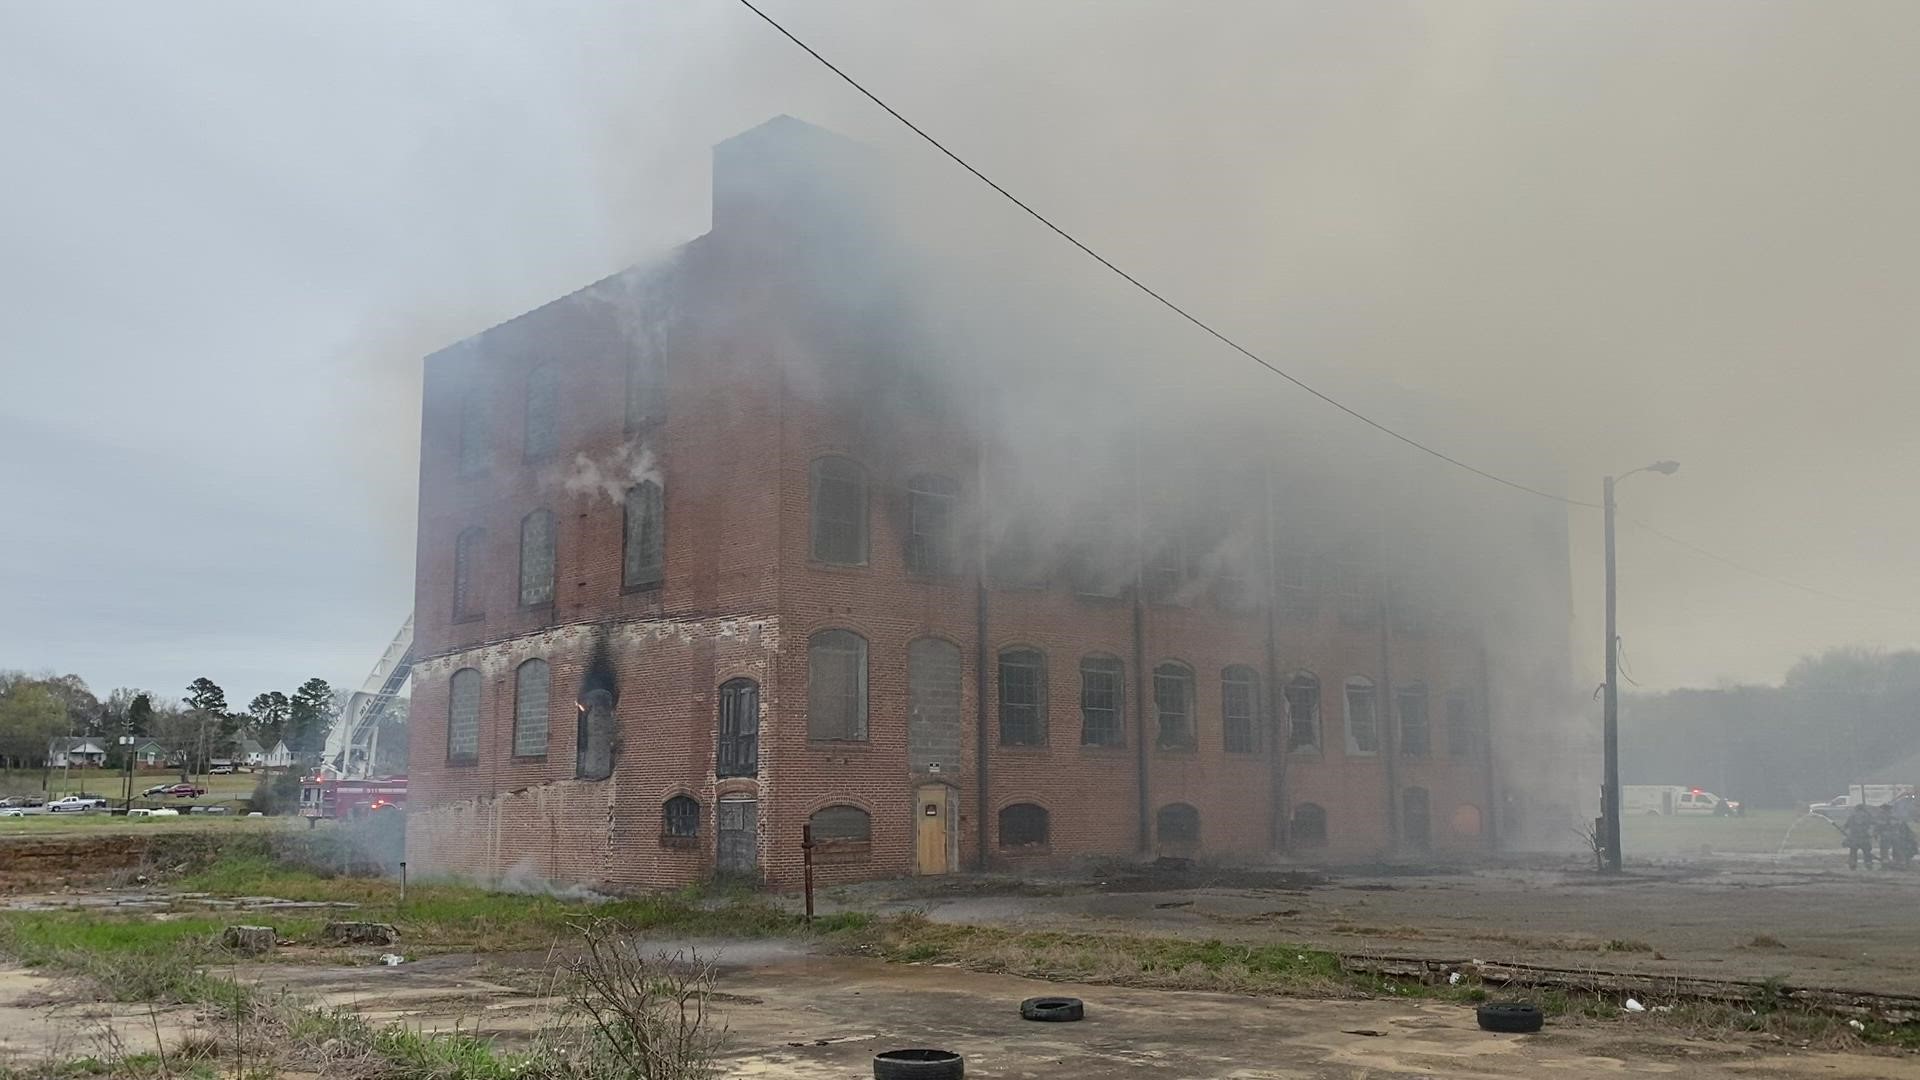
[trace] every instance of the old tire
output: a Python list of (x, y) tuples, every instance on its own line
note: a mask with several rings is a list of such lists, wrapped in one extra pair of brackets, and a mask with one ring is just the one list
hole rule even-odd
[(1084, 1004), (1080, 999), (1071, 997), (1043, 996), (1026, 999), (1020, 1003), (1020, 1014), (1023, 1019), (1031, 1021), (1056, 1022), (1078, 1021), (1084, 1019)]
[(964, 1075), (964, 1061), (960, 1054), (940, 1049), (903, 1049), (883, 1052), (874, 1057), (873, 1072), (875, 1080), (960, 1080)]
[(1492, 1002), (1478, 1006), (1476, 1013), (1479, 1027), (1487, 1031), (1507, 1033), (1533, 1033), (1541, 1030), (1545, 1021), (1540, 1008), (1530, 1004), (1511, 1002)]

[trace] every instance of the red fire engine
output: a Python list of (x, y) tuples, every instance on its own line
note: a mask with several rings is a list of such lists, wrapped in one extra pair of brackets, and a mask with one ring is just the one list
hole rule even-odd
[(309, 775), (301, 780), (300, 815), (310, 819), (352, 819), (376, 813), (405, 812), (407, 777), (403, 774), (380, 779), (356, 779)]

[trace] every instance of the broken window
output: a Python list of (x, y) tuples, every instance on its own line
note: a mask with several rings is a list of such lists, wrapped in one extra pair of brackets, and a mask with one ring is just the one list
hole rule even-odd
[(1258, 749), (1258, 676), (1252, 668), (1236, 664), (1225, 669), (1222, 674), (1222, 737), (1224, 750), (1231, 753), (1252, 753)]
[(908, 523), (905, 559), (909, 573), (929, 575), (949, 575), (956, 572), (955, 524), (958, 486), (953, 480), (941, 476), (924, 475), (915, 477), (909, 482), (908, 501)]
[(481, 675), (477, 669), (467, 668), (455, 672), (450, 679), (447, 736), (447, 759), (450, 764), (471, 764), (477, 761), (480, 730)]
[(658, 349), (652, 341), (642, 341), (635, 344), (636, 350), (629, 362), (627, 374), (626, 401), (626, 431), (637, 432), (649, 423), (660, 419), (664, 413), (663, 373)]
[(669, 838), (692, 839), (699, 835), (700, 805), (695, 799), (685, 795), (677, 795), (668, 799), (663, 806), (663, 837)]
[(1044, 656), (1040, 651), (1024, 648), (1004, 649), (999, 655), (999, 720), (1001, 745), (1038, 746), (1046, 744), (1045, 667)]
[(1396, 689), (1400, 749), (1403, 756), (1424, 758), (1431, 755), (1431, 739), (1428, 712), (1428, 697), (1426, 687), (1416, 683)]
[(808, 731), (812, 740), (865, 740), (867, 736), (867, 641), (862, 637), (846, 630), (828, 630), (814, 634), (809, 640)]
[(576, 774), (579, 779), (602, 780), (611, 777), (613, 769), (613, 743), (616, 729), (614, 711), (615, 699), (610, 691), (595, 688), (583, 694), (578, 704)]
[(543, 508), (530, 513), (522, 520), (520, 538), (520, 573), (519, 594), (521, 606), (535, 606), (549, 604), (554, 600), (555, 552), (554, 515)]
[(843, 565), (865, 565), (868, 558), (868, 497), (865, 471), (858, 463), (839, 457), (827, 457), (814, 461), (811, 472), (812, 559), (825, 563)]
[(1352, 754), (1373, 754), (1378, 752), (1379, 744), (1376, 692), (1373, 682), (1365, 677), (1356, 676), (1347, 680), (1345, 691), (1347, 751)]
[(461, 400), (458, 433), (458, 473), (463, 476), (473, 476), (486, 472), (489, 461), (489, 449), (487, 441), (489, 418), (487, 404), (481, 388), (476, 386), (468, 389)]
[(861, 808), (844, 804), (827, 807), (815, 812), (809, 819), (812, 837), (815, 842), (870, 842), (870, 815)]
[(456, 542), (453, 593), (454, 618), (458, 620), (482, 617), (479, 572), (485, 538), (485, 529), (476, 526), (463, 530), (458, 536)]
[(1292, 842), (1299, 846), (1320, 846), (1328, 842), (1327, 813), (1320, 805), (1310, 802), (1300, 804), (1295, 808), (1290, 834)]
[(558, 379), (554, 366), (542, 364), (531, 372), (526, 383), (524, 457), (531, 462), (543, 460), (555, 452), (557, 445), (558, 403)]
[(1082, 660), (1080, 667), (1082, 680), (1081, 708), (1083, 716), (1082, 744), (1086, 745), (1119, 746), (1125, 744), (1122, 716), (1122, 692), (1123, 666), (1120, 660), (1101, 657), (1090, 657)]
[(1430, 844), (1430, 797), (1427, 789), (1415, 786), (1406, 788), (1402, 794), (1403, 838), (1412, 845), (1423, 849)]
[(1173, 803), (1160, 808), (1157, 814), (1156, 833), (1158, 840), (1163, 844), (1198, 844), (1200, 836), (1200, 815), (1196, 807), (1183, 803)]
[(1290, 678), (1284, 689), (1284, 697), (1288, 712), (1289, 733), (1288, 738), (1288, 750), (1318, 751), (1320, 747), (1320, 683), (1312, 674), (1300, 673)]
[(548, 663), (539, 657), (523, 662), (516, 671), (515, 686), (515, 715), (512, 755), (517, 758), (544, 758), (547, 752), (549, 727), (550, 671)]
[(753, 679), (737, 678), (723, 683), (719, 689), (718, 732), (716, 763), (716, 777), (750, 777), (758, 774), (759, 686)]
[(1475, 751), (1475, 732), (1469, 700), (1466, 694), (1450, 694), (1447, 700), (1447, 743), (1449, 756), (1458, 758), (1471, 757)]
[(1049, 841), (1049, 812), (1043, 807), (1030, 803), (1021, 803), (1008, 806), (999, 812), (999, 844), (1002, 849), (1045, 846)]
[(650, 478), (629, 488), (625, 495), (624, 529), (623, 588), (631, 590), (660, 584), (663, 577), (664, 545), (664, 509), (662, 487)]
[(1158, 666), (1153, 674), (1154, 699), (1158, 724), (1157, 746), (1163, 749), (1193, 749), (1197, 743), (1192, 707), (1193, 697), (1193, 679), (1191, 670), (1180, 664), (1167, 663)]

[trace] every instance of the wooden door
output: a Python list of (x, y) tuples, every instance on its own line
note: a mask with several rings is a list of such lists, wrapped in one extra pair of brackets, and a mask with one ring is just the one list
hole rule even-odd
[(943, 785), (929, 785), (919, 789), (915, 802), (916, 825), (916, 873), (923, 875), (945, 874), (950, 871), (949, 858), (951, 806), (948, 789)]

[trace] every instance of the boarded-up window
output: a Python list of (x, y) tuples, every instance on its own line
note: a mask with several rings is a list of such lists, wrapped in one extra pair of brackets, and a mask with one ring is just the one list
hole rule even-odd
[(1405, 840), (1414, 847), (1425, 848), (1431, 843), (1430, 810), (1430, 797), (1427, 789), (1415, 786), (1406, 788), (1403, 793), (1402, 802), (1403, 834)]
[(456, 541), (453, 592), (454, 619), (478, 618), (483, 612), (479, 588), (480, 565), (485, 539), (485, 529), (475, 526), (462, 531)]
[(535, 658), (523, 662), (516, 671), (515, 688), (515, 720), (513, 738), (513, 757), (538, 758), (547, 754), (549, 727), (550, 678), (549, 665), (543, 659)]
[(816, 740), (865, 740), (867, 736), (867, 641), (856, 634), (842, 630), (829, 630), (815, 634), (809, 639), (808, 736)]
[(606, 689), (592, 689), (583, 694), (579, 701), (576, 737), (576, 776), (581, 779), (604, 780), (612, 776), (613, 769), (615, 736), (617, 727), (614, 695)]
[(530, 513), (522, 520), (520, 540), (520, 574), (519, 593), (521, 606), (549, 605), (554, 597), (555, 555), (554, 515), (543, 508)]
[(909, 644), (909, 677), (908, 755), (910, 769), (929, 772), (931, 765), (952, 768), (958, 764), (961, 735), (960, 702), (962, 678), (961, 652), (957, 645), (938, 638), (920, 638)]
[(1083, 721), (1082, 743), (1086, 745), (1119, 746), (1124, 744), (1122, 683), (1124, 669), (1120, 660), (1101, 657), (1090, 657), (1082, 660), (1080, 668), (1082, 681), (1081, 706)]
[(458, 473), (463, 476), (474, 476), (486, 471), (489, 463), (488, 431), (490, 418), (486, 400), (480, 387), (469, 388), (461, 399), (458, 432)]
[(1156, 820), (1156, 835), (1162, 844), (1197, 844), (1200, 837), (1200, 816), (1196, 807), (1183, 803), (1174, 803), (1159, 808)]
[(1447, 742), (1449, 756), (1459, 758), (1472, 756), (1476, 751), (1475, 726), (1468, 697), (1463, 694), (1453, 694), (1447, 698)]
[(1320, 805), (1310, 802), (1299, 804), (1295, 809), (1291, 830), (1291, 838), (1294, 844), (1301, 846), (1322, 846), (1328, 841), (1328, 821), (1326, 811)]
[(1404, 757), (1428, 757), (1431, 753), (1431, 739), (1428, 712), (1428, 696), (1425, 686), (1415, 684), (1396, 689), (1400, 750)]
[(659, 584), (663, 576), (664, 546), (664, 501), (661, 486), (652, 480), (646, 480), (627, 489), (625, 500), (623, 584), (626, 589), (642, 588)]
[(998, 657), (1000, 742), (1004, 745), (1025, 746), (1046, 745), (1045, 666), (1044, 655), (1037, 650), (1016, 648), (1001, 651)]
[(667, 800), (663, 807), (663, 837), (686, 839), (696, 838), (699, 832), (700, 804), (690, 796), (678, 795)]
[(538, 461), (553, 455), (557, 446), (558, 424), (558, 380), (556, 370), (550, 365), (542, 365), (529, 374), (526, 387), (524, 456), (529, 461)]
[(1347, 752), (1357, 754), (1378, 753), (1379, 743), (1376, 691), (1371, 679), (1356, 676), (1347, 680), (1345, 689)]
[(821, 562), (844, 565), (863, 565), (867, 562), (868, 544), (867, 532), (868, 500), (865, 472), (860, 465), (846, 458), (830, 457), (814, 461), (811, 472), (811, 549), (813, 558)]
[(480, 702), (482, 681), (479, 670), (467, 668), (455, 672), (450, 680), (447, 737), (447, 760), (452, 763), (472, 763), (477, 761), (480, 729)]
[(1288, 745), (1290, 750), (1318, 750), (1320, 746), (1320, 683), (1314, 675), (1302, 673), (1290, 678), (1284, 691), (1289, 718), (1289, 736)]
[(1222, 674), (1222, 729), (1223, 747), (1228, 753), (1252, 753), (1258, 749), (1258, 677), (1252, 668), (1236, 664), (1225, 669)]
[(958, 486), (953, 480), (941, 476), (923, 475), (910, 480), (908, 495), (908, 523), (905, 559), (908, 572), (929, 575), (951, 575), (957, 568), (955, 527)]
[(1012, 804), (999, 812), (999, 843), (1002, 848), (1040, 847), (1049, 843), (1049, 814), (1045, 808), (1031, 803)]
[(754, 680), (738, 677), (720, 685), (716, 771), (718, 777), (756, 776), (758, 769), (759, 687)]
[(865, 810), (849, 805), (828, 806), (816, 812), (809, 818), (813, 839), (817, 842), (866, 842), (870, 840), (870, 816)]
[(1156, 667), (1153, 678), (1154, 698), (1158, 723), (1157, 745), (1163, 749), (1193, 749), (1197, 742), (1193, 713), (1193, 679), (1191, 670), (1180, 664), (1167, 663)]

